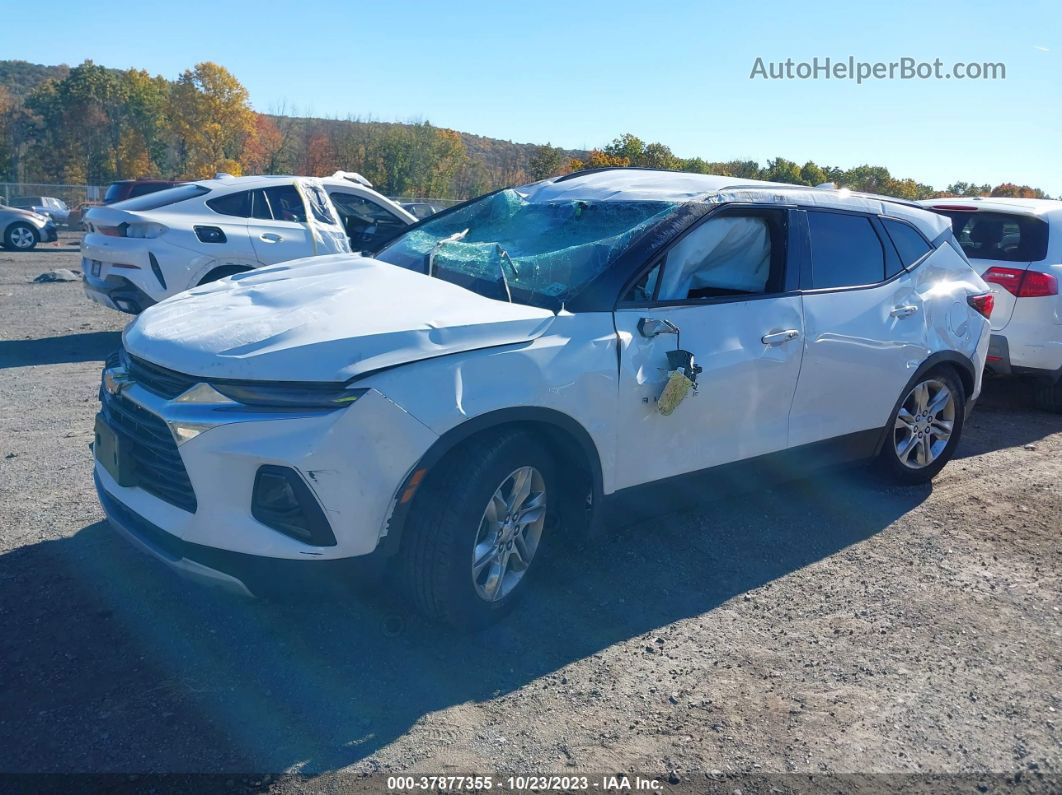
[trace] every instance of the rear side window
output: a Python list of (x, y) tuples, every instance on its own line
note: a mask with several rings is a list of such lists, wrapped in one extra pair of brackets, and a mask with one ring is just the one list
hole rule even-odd
[(1021, 262), (1037, 262), (1046, 258), (1048, 245), (1048, 223), (1035, 217), (1005, 213), (976, 211), (972, 212), (954, 211), (940, 212), (950, 218), (955, 236), (968, 258)]
[[(267, 188), (261, 191), (265, 196), (274, 220), (298, 222), (305, 222), (307, 218), (304, 204), (301, 196), (295, 187), (291, 184)], [(256, 212), (254, 217), (260, 217)]]
[(117, 209), (140, 211), (154, 210), (206, 194), (210, 192), (208, 188), (195, 184), (187, 184), (151, 193), (146, 195), (119, 202), (113, 205)]
[(882, 218), (882, 223), (896, 248), (902, 263), (905, 267), (910, 266), (927, 254), (932, 249), (920, 233), (911, 226), (903, 222)]
[(246, 218), (251, 216), (251, 191), (240, 191), (208, 200), (206, 204), (214, 211), (220, 214)]
[(882, 282), (885, 276), (884, 250), (870, 220), (864, 216), (830, 212), (808, 211), (807, 215), (810, 231), (812, 255), (812, 288), (817, 289), (867, 285)]

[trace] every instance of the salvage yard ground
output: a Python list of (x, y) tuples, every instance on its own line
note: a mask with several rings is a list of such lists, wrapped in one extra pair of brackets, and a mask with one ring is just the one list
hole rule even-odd
[(931, 487), (888, 488), (861, 471), (815, 479), (622, 529), (582, 552), (553, 562), (535, 591), (505, 623), (466, 638), (427, 624), (382, 596), (361, 602), (282, 604), (244, 601), (187, 585), (108, 530), (93, 492), (90, 448), (101, 361), (117, 347), (125, 317), (88, 303), (78, 283), (32, 283), (34, 276), (55, 268), (81, 268), (75, 237), (65, 234), (60, 244), (21, 255), (0, 251), (0, 771), (98, 771), (513, 772), (639, 772), (703, 782), (706, 771), (823, 772), (1019, 772), (1033, 784), (1062, 769), (1062, 417), (1032, 410), (1017, 384), (990, 384), (954, 459)]

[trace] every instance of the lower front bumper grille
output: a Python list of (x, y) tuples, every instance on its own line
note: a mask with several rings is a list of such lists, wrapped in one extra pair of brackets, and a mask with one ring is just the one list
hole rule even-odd
[(161, 418), (120, 395), (114, 396), (104, 390), (102, 397), (103, 416), (107, 423), (118, 435), (134, 461), (135, 485), (171, 504), (192, 514), (198, 509), (196, 497), (177, 447), (169, 428)]

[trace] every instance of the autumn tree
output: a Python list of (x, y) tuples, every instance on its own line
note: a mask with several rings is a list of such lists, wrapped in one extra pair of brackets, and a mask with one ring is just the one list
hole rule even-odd
[(212, 176), (217, 170), (237, 174), (243, 173), (238, 159), (256, 128), (255, 114), (250, 107), (248, 93), (239, 81), (225, 68), (211, 62), (203, 62), (181, 74), (173, 86), (168, 107), (168, 117), (175, 140), (177, 173), (184, 178), (202, 178)]

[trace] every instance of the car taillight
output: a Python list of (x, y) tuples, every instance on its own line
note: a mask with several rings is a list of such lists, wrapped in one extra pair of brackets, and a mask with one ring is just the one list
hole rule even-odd
[(1037, 271), (1030, 271), (1012, 268), (992, 267), (987, 270), (982, 277), (986, 282), (1000, 285), (1009, 292), (1017, 297), (1036, 297), (1058, 295), (1058, 280), (1054, 275)]
[(985, 318), (990, 319), (994, 306), (994, 296), (990, 293), (985, 293), (981, 294), (973, 295), (968, 296), (968, 303), (971, 307)]

